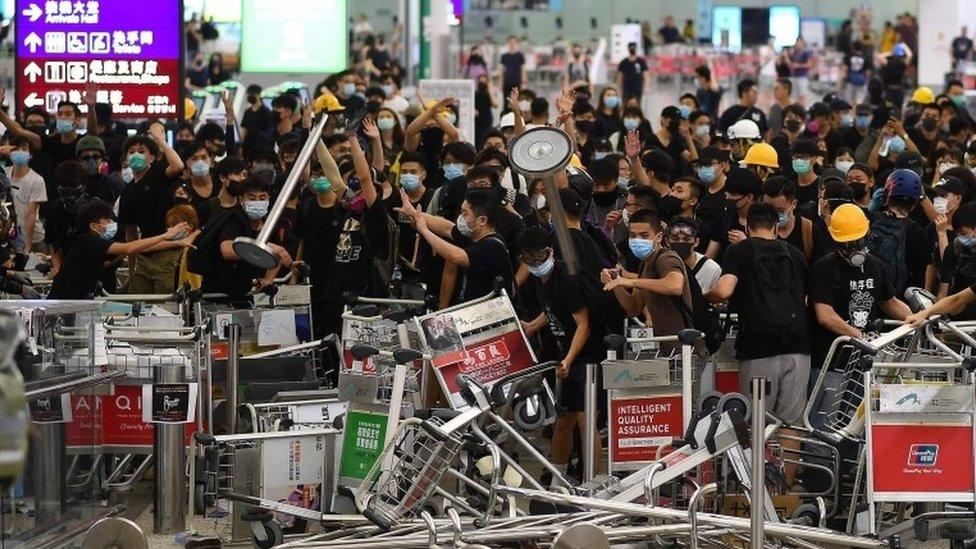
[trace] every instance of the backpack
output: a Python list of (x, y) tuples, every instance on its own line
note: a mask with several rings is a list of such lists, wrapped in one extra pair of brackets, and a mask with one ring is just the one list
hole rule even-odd
[(748, 245), (752, 246), (753, 256), (747, 290), (750, 297), (747, 314), (740, 314), (739, 318), (743, 336), (769, 342), (774, 345), (790, 343), (798, 337), (803, 337), (807, 330), (807, 310), (804, 297), (804, 280), (799, 263), (790, 253), (789, 244), (779, 240), (775, 240), (776, 250), (759, 250), (751, 239)]
[(191, 273), (205, 277), (215, 269), (220, 258), (220, 233), (228, 221), (234, 216), (244, 212), (239, 208), (233, 208), (225, 209), (218, 206), (219, 210), (211, 215), (204, 225), (193, 243), (194, 247), (189, 249), (187, 256), (187, 271)]
[(687, 322), (695, 329), (702, 332), (704, 344), (710, 354), (717, 352), (726, 338), (726, 331), (718, 312), (712, 304), (705, 299), (701, 288), (696, 278), (697, 274), (704, 265), (706, 258), (702, 257), (689, 273), (685, 265), (685, 274), (688, 281), (692, 305), (691, 311), (685, 303), (682, 296), (674, 296), (673, 299)]
[(881, 260), (884, 266), (887, 277), (891, 280), (898, 296), (906, 288), (908, 280), (908, 271), (906, 259), (906, 249), (907, 223), (890, 215), (884, 214), (877, 216), (872, 220), (869, 233), (866, 238), (866, 244), (870, 253)]

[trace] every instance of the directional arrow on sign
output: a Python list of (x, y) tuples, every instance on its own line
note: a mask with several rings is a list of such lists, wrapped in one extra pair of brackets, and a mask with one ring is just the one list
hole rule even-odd
[(31, 83), (36, 82), (37, 78), (42, 74), (42, 70), (36, 63), (32, 62), (24, 69), (24, 75), (28, 77)]
[(36, 4), (31, 3), (30, 6), (22, 11), (22, 15), (29, 17), (31, 22), (37, 21), (44, 13), (42, 9)]
[(35, 53), (42, 43), (41, 37), (32, 31), (24, 40), (24, 45), (30, 48), (31, 53)]
[(24, 100), (25, 105), (28, 107), (32, 107), (39, 106), (44, 104), (44, 100), (38, 97), (37, 92), (33, 92), (27, 96)]

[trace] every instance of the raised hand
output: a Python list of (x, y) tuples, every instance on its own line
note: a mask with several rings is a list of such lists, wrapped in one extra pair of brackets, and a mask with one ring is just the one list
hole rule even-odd
[(625, 152), (628, 157), (632, 159), (639, 156), (641, 149), (640, 139), (639, 138), (636, 130), (627, 133), (625, 137)]
[(363, 120), (362, 126), (363, 128), (363, 133), (368, 137), (372, 139), (380, 139), (380, 133), (375, 123), (371, 118), (368, 117)]
[(508, 100), (509, 109), (514, 112), (520, 112), (519, 102), (520, 92), (518, 87), (514, 87), (511, 91), (509, 95)]

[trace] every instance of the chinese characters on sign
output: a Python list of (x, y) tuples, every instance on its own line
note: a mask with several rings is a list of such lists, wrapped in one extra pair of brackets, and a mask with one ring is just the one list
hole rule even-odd
[(84, 91), (91, 83), (97, 86), (96, 101), (110, 103), (117, 118), (175, 118), (180, 115), (181, 67), (180, 61), (182, 26), (179, 0), (157, 0), (138, 10), (132, 9), (132, 3), (122, 0), (59, 1), (55, 0), (25, 0), (17, 2), (16, 37), (16, 86), (17, 108), (42, 107), (51, 112), (55, 111), (59, 102), (66, 100), (82, 104)]

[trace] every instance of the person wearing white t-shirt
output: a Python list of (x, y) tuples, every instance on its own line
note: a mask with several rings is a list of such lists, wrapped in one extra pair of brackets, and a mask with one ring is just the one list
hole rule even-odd
[(381, 81), (381, 85), (386, 97), (383, 106), (393, 111), (402, 117), (409, 106), (409, 101), (401, 95), (398, 80), (393, 74), (383, 74)]
[(10, 158), (13, 165), (4, 169), (10, 181), (11, 189), (11, 196), (17, 220), (17, 226), (18, 232), (21, 236), (21, 252), (28, 253), (38, 247), (44, 241), (44, 229), (39, 216), (40, 205), (47, 201), (47, 193), (44, 179), (28, 166), (31, 157), (30, 145), (26, 138), (15, 136), (11, 139), (9, 146), (0, 148), (0, 154)]
[(722, 274), (722, 270), (718, 263), (695, 251), (695, 248), (699, 246), (699, 227), (696, 220), (688, 217), (680, 217), (672, 220), (668, 233), (668, 244), (671, 250), (675, 251), (684, 262), (689, 272), (694, 275), (703, 295), (708, 293), (715, 285)]

